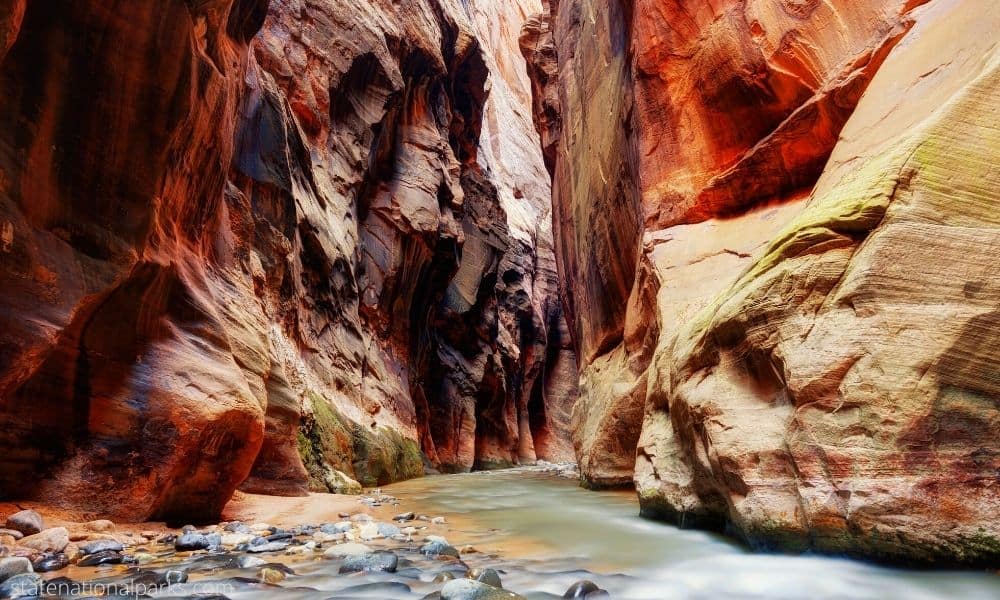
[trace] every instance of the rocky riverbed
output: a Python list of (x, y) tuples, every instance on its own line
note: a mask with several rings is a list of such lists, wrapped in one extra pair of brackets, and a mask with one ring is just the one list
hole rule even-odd
[[(7, 598), (141, 598), (145, 597), (174, 598), (248, 599), (259, 598), (440, 598), (444, 600), (487, 600), (561, 597), (545, 591), (507, 589), (503, 581), (511, 565), (494, 553), (483, 552), (471, 545), (452, 545), (448, 536), (450, 524), (446, 517), (405, 510), (407, 503), (378, 489), (356, 498), (354, 510), (335, 510), (327, 520), (284, 527), (266, 522), (231, 521), (208, 526), (187, 525), (176, 529), (160, 526), (144, 531), (102, 520), (48, 527), (41, 513), (28, 509), (9, 515), (0, 537), (0, 597)], [(608, 593), (583, 576), (567, 588), (562, 598), (609, 598)], [(557, 465), (537, 470), (573, 475), (571, 468)]]
[(402, 482), (358, 496), (319, 494), (298, 498), (240, 495), (225, 508), (224, 523), (179, 527), (157, 523), (129, 524), (90, 520), (96, 515), (62, 513), (41, 505), (25, 506), (42, 514), (33, 514), (13, 505), (0, 504), (0, 526), (6, 519), (16, 532), (3, 538), (0, 597), (29, 597), (40, 592), (51, 598), (206, 598), (210, 600), (312, 600), (460, 598), (493, 599), (614, 598), (618, 600), (798, 599), (873, 600), (904, 598), (911, 600), (994, 600), (1000, 593), (1000, 578), (993, 571), (899, 569), (828, 556), (755, 553), (731, 539), (641, 518), (634, 493), (623, 491), (591, 492), (578, 487), (576, 470), (563, 464), (429, 477)]

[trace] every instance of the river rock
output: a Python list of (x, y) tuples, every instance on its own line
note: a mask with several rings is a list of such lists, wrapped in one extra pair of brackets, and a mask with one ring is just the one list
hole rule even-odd
[(355, 555), (367, 554), (373, 551), (369, 546), (363, 544), (348, 542), (349, 543), (339, 544), (331, 547), (324, 552), (324, 557), (329, 558), (337, 558)]
[(253, 556), (246, 555), (238, 557), (237, 563), (240, 568), (253, 568), (267, 564), (267, 561), (261, 558)]
[(25, 573), (30, 573), (34, 570), (32, 564), (27, 558), (21, 557), (9, 557), (5, 558), (0, 558), (0, 583), (14, 576)]
[(33, 598), (40, 595), (40, 590), (43, 580), (39, 575), (32, 573), (24, 573), (15, 575), (0, 583), (0, 598), (15, 600), (23, 598)]
[(113, 564), (119, 564), (123, 562), (123, 557), (119, 552), (107, 550), (97, 552), (83, 557), (80, 561), (76, 564), (81, 567), (86, 567)]
[(344, 533), (351, 531), (353, 526), (351, 522), (347, 521), (344, 521), (332, 524), (325, 524), (320, 527), (320, 531), (331, 534)]
[(407, 512), (396, 515), (392, 520), (401, 522), (410, 521), (415, 519), (415, 514), (412, 512)]
[(18, 530), (10, 529), (6, 529), (0, 528), (0, 537), (5, 536), (12, 537), (15, 541), (23, 538), (24, 534)]
[[(82, 527), (84, 530), (92, 533), (108, 533), (113, 532), (116, 528), (115, 523), (109, 520), (102, 519), (85, 523)], [(128, 535), (127, 531), (126, 535)]]
[(272, 568), (266, 568), (261, 569), (258, 578), (261, 582), (269, 584), (277, 584), (284, 580), (287, 576), (282, 571)]
[(211, 545), (211, 541), (206, 535), (199, 533), (186, 533), (176, 538), (174, 545), (176, 550), (181, 551), (195, 551), (208, 549)]
[(122, 544), (116, 540), (108, 539), (104, 539), (87, 543), (80, 546), (80, 552), (85, 555), (95, 554), (99, 552), (108, 551), (120, 552), (124, 549)]
[(363, 554), (356, 554), (345, 557), (345, 558), (339, 569), (339, 573), (370, 572), (395, 572), (398, 565), (398, 558), (395, 553), (387, 551), (379, 551)]
[(503, 587), (501, 578), (498, 572), (491, 568), (475, 568), (469, 570), (466, 575), (467, 578), (478, 581), (497, 588), (501, 588)]
[(66, 554), (62, 553), (54, 554), (46, 553), (35, 559), (32, 563), (33, 570), (40, 573), (60, 570), (70, 565), (70, 559)]
[(252, 534), (253, 530), (245, 524), (241, 522), (237, 521), (228, 523), (224, 527), (224, 531), (231, 533), (238, 534)]
[(228, 533), (221, 536), (221, 545), (232, 547), (250, 543), (257, 537), (251, 533)]
[(401, 529), (395, 525), (388, 523), (377, 523), (377, 530), (380, 535), (386, 538), (390, 538), (397, 535), (401, 534)]
[(69, 543), (69, 533), (67, 529), (63, 527), (57, 527), (48, 529), (36, 534), (28, 536), (19, 541), (19, 546), (36, 550), (40, 552), (62, 552)]
[(430, 541), (422, 546), (420, 549), (420, 553), (430, 556), (448, 556), (456, 558), (460, 558), (460, 554), (457, 549), (445, 542), (439, 541)]
[(316, 542), (311, 540), (299, 545), (294, 545), (290, 546), (287, 550), (288, 554), (309, 554), (315, 551), (316, 547)]
[(479, 581), (468, 579), (455, 579), (447, 583), (442, 587), (440, 595), (441, 600), (524, 600), (523, 596), (485, 584)]
[(289, 546), (289, 544), (285, 542), (264, 542), (266, 543), (255, 545), (251, 545), (247, 548), (247, 552), (254, 553), (261, 553), (278, 552), (286, 550)]
[(345, 533), (328, 533), (321, 531), (316, 531), (312, 536), (317, 543), (326, 543), (342, 541), (345, 537)]
[(377, 524), (373, 522), (367, 522), (360, 527), (358, 533), (359, 537), (363, 540), (371, 540), (383, 537)]
[(562, 598), (566, 599), (581, 600), (589, 600), (593, 598), (605, 598), (609, 597), (607, 593), (594, 583), (588, 580), (581, 580), (571, 585), (563, 595)]
[(27, 536), (40, 533), (43, 529), (43, 520), (40, 514), (33, 510), (24, 510), (14, 514), (7, 518), (6, 523), (6, 528), (18, 531)]

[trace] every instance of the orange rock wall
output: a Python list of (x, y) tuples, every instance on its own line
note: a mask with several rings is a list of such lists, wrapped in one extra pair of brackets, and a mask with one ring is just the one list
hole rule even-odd
[[(530, 122), (526, 79), (516, 77), (516, 33), (527, 10), (510, 12), (500, 23), (515, 35), (488, 37), (489, 2), (474, 16), (451, 1), (413, 0), (399, 3), (219, 0), (122, 5), (80, 1), (56, 11), (42, 3), (0, 2), (0, 81), (0, 283), (0, 496), (40, 497), (127, 519), (216, 517), (235, 487), (281, 494), (379, 484), (424, 473), (425, 466), (459, 470), (541, 458), (567, 458), (568, 409), (575, 398), (574, 365), (554, 288), (551, 235), (545, 227), (549, 187)], [(533, 150), (508, 167), (523, 179), (512, 188), (496, 174), (508, 141)], [(499, 128), (484, 117), (519, 112), (522, 117)], [(506, 64), (493, 61), (507, 43)]]
[(574, 438), (585, 484), (600, 486), (634, 481), (644, 513), (681, 523), (729, 530), (756, 547), (853, 553), (891, 560), (994, 565), (998, 559), (996, 466), (997, 434), (992, 287), (987, 282), (995, 257), (998, 183), (995, 170), (996, 50), (985, 32), (996, 28), (1000, 12), (991, 2), (873, 0), (862, 2), (813, 1), (562, 0), (526, 22), (521, 43), (533, 80), (535, 120), (553, 183), (557, 257), (581, 363), (580, 398), (574, 414)]

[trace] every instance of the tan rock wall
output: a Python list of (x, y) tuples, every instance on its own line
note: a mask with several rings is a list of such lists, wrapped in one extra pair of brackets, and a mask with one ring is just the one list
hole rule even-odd
[[(585, 482), (601, 486), (632, 475), (645, 513), (690, 525), (727, 528), (756, 546), (857, 553), (897, 560), (990, 564), (998, 561), (996, 465), (995, 300), (990, 291), (997, 231), (995, 48), (988, 30), (996, 30), (1000, 11), (988, 2), (874, 0), (869, 2), (704, 2), (645, 0), (628, 3), (565, 0), (527, 23), (521, 45), (531, 62), (536, 122), (553, 179), (557, 254), (582, 362), (576, 441)], [(618, 234), (637, 242), (635, 255), (593, 241), (582, 253), (580, 230), (594, 230), (607, 197), (609, 173), (624, 172), (633, 184), (636, 213), (618, 210)], [(633, 106), (623, 120), (602, 91), (610, 80)], [(586, 265), (604, 265), (601, 275), (621, 272), (625, 293), (610, 292)], [(610, 26), (587, 29), (616, 13), (626, 15), (624, 33)], [(602, 170), (601, 151), (611, 147), (620, 169)], [(627, 67), (615, 62), (612, 39), (623, 39)], [(596, 341), (604, 330), (622, 336), (604, 348)], [(605, 110), (588, 112), (595, 98)], [(588, 300), (600, 294), (611, 307)]]

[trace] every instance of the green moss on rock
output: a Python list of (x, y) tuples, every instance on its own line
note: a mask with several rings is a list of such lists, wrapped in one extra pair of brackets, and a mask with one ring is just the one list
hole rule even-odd
[(321, 395), (309, 393), (313, 412), (304, 418), (297, 437), (299, 453), (310, 476), (310, 490), (318, 492), (359, 493), (361, 485), (368, 486), (382, 485), (423, 475), (423, 456), (418, 444), (392, 429), (384, 427), (374, 431), (345, 418)]
[(406, 438), (396, 431), (388, 428), (380, 428), (376, 433), (354, 424), (354, 458), (353, 465), (356, 478), (365, 486), (383, 485), (396, 481), (418, 477), (423, 474), (423, 457), (419, 447), (415, 441)]

